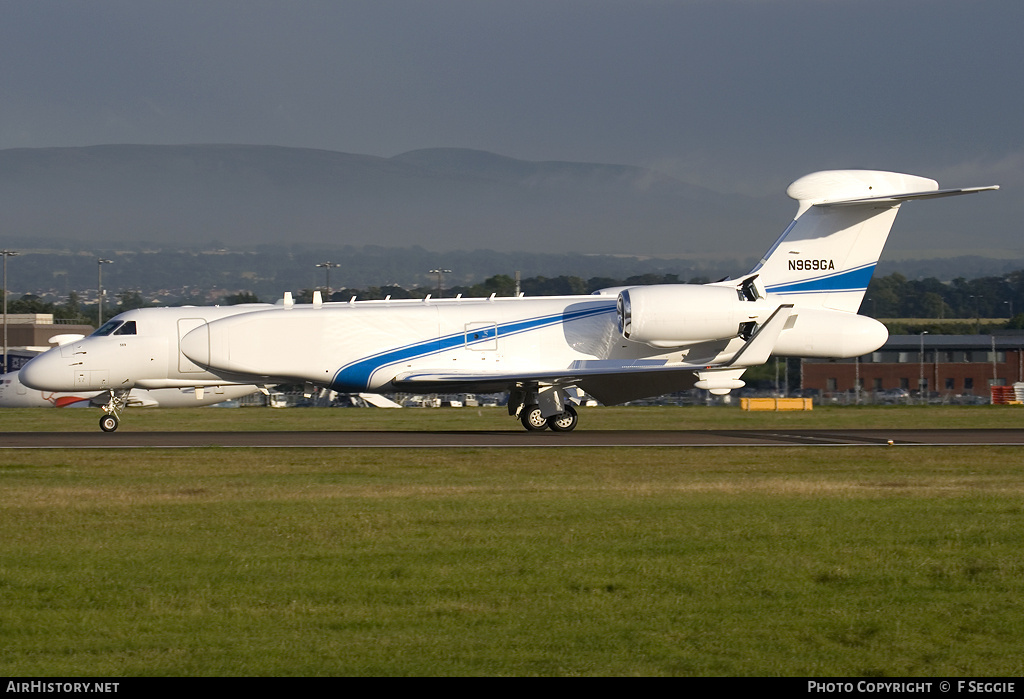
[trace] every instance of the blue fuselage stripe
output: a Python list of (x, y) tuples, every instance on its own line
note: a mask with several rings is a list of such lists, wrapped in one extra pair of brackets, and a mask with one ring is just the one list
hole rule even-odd
[[(346, 364), (335, 375), (330, 388), (340, 391), (353, 391), (366, 390), (374, 373), (379, 369), (392, 364), (428, 356), (467, 345), (465, 331), (384, 351)], [(528, 332), (553, 325), (566, 323), (615, 311), (615, 305), (601, 304), (586, 309), (575, 311), (565, 311), (555, 314), (505, 323), (497, 326), (496, 336), (501, 337)], [(496, 340), (492, 327), (486, 335), (476, 342)]]
[(874, 271), (876, 264), (871, 263), (864, 266), (829, 275), (804, 280), (766, 286), (766, 290), (770, 293), (779, 294), (796, 294), (865, 291)]

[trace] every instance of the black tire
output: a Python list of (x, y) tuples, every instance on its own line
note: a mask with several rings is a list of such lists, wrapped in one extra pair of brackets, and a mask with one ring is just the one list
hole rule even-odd
[(564, 413), (547, 418), (547, 423), (551, 430), (558, 432), (569, 432), (575, 429), (578, 423), (578, 416), (576, 411), (572, 405), (566, 403)]
[(112, 432), (116, 431), (119, 425), (119, 421), (117, 417), (113, 415), (105, 415), (100, 418), (99, 425), (101, 430), (105, 432)]
[(520, 414), (521, 423), (529, 431), (542, 431), (548, 427), (548, 421), (542, 416), (541, 411), (538, 405), (528, 405), (523, 408)]

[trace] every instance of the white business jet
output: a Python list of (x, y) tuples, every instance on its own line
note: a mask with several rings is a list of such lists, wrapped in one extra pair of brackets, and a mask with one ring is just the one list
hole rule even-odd
[(890, 172), (844, 170), (813, 173), (794, 182), (786, 192), (800, 204), (795, 219), (753, 269), (743, 277), (703, 285), (675, 284), (604, 289), (588, 296), (399, 300), (303, 304), (252, 305), (223, 308), (141, 309), (123, 313), (88, 338), (32, 359), (21, 371), (26, 385), (45, 390), (73, 390), (81, 383), (108, 391), (104, 429), (116, 426), (123, 399), (132, 388), (294, 383), (346, 392), (509, 392), (508, 410), (529, 430), (572, 431), (579, 421), (573, 404), (584, 391), (606, 405), (696, 387), (721, 395), (744, 385), (741, 376), (747, 368), (765, 363), (771, 355), (850, 359), (877, 350), (888, 339), (884, 325), (857, 312), (900, 205), (906, 201), (995, 190), (996, 186), (940, 190), (935, 180)]

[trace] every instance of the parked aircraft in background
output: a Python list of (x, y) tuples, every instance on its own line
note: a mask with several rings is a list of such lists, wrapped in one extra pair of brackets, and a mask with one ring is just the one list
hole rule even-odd
[[(101, 407), (109, 401), (108, 391), (91, 390), (76, 392), (49, 392), (29, 388), (20, 381), (19, 372), (0, 374), (0, 408), (43, 407)], [(133, 388), (128, 395), (126, 405), (142, 407), (190, 407), (211, 405), (249, 395), (260, 390), (254, 385), (224, 385), (200, 392), (194, 387), (151, 389)]]
[[(31, 388), (22, 383), (19, 370), (0, 375), (0, 408), (41, 407), (102, 407), (109, 402), (108, 390), (79, 390), (68, 392), (43, 391)], [(127, 394), (125, 405), (144, 407), (190, 407), (211, 405), (238, 398), (257, 392), (260, 388), (250, 384), (236, 385), (214, 386), (209, 392), (197, 387), (164, 388), (152, 389), (134, 388)], [(83, 340), (85, 335), (75, 334), (59, 334), (48, 340), (58, 347)]]
[(934, 180), (898, 173), (844, 170), (813, 173), (795, 181), (786, 192), (799, 203), (796, 217), (752, 271), (739, 278), (702, 285), (680, 284), (605, 289), (588, 296), (516, 298), (391, 300), (295, 305), (288, 294), (281, 304), (212, 308), (138, 309), (121, 314), (86, 339), (50, 351), (30, 361), (21, 371), (25, 384), (44, 390), (73, 390), (84, 387), (107, 391), (103, 429), (114, 429), (131, 388), (198, 387), (242, 383), (262, 385), (298, 383), (345, 392), (509, 392), (508, 409), (528, 429), (573, 430), (578, 420), (573, 404), (584, 391), (606, 405), (696, 387), (721, 395), (743, 386), (742, 373), (773, 355), (835, 358), (860, 356), (878, 349), (888, 337), (884, 325), (857, 312), (900, 205), (906, 201), (994, 190), (998, 186), (940, 190)]

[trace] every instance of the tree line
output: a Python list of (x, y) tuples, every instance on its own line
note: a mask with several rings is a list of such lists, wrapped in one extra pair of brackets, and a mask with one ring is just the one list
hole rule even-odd
[[(36, 294), (25, 294), (16, 299), (12, 298), (7, 301), (7, 312), (11, 314), (51, 314), (55, 320), (59, 320), (96, 326), (99, 318), (99, 304), (83, 303), (79, 295), (72, 290), (64, 303), (45, 302)], [(108, 319), (119, 313), (129, 310), (148, 306), (140, 292), (130, 290), (117, 293), (104, 301), (103, 318)]]
[[(912, 319), (911, 323), (893, 320), (893, 325), (914, 325), (916, 321), (962, 319), (968, 322), (972, 319), (1011, 319), (1007, 327), (1024, 328), (1024, 269), (999, 276), (982, 277), (970, 280), (961, 277), (945, 283), (936, 278), (910, 280), (899, 272), (871, 279), (859, 312), (878, 319)], [(392, 298), (422, 298), (428, 295), (450, 297), (461, 293), (464, 297), (513, 296), (516, 289), (515, 279), (507, 275), (495, 275), (479, 284), (446, 288), (424, 287), (408, 290), (397, 287), (370, 287), (366, 289), (343, 289), (332, 293), (331, 301), (347, 301), (353, 296), (361, 300)], [(520, 290), (528, 296), (551, 295), (589, 294), (603, 288), (653, 284), (676, 284), (684, 282), (675, 274), (644, 274), (621, 279), (594, 277), (585, 280), (577, 276), (531, 277), (521, 281)], [(690, 278), (686, 283), (701, 284), (712, 281), (703, 277)], [(302, 299), (311, 299), (313, 290), (304, 290)]]
[[(879, 319), (909, 319), (900, 321), (888, 320), (891, 332), (918, 332), (929, 327), (928, 321), (941, 321), (942, 332), (956, 331), (949, 319), (962, 319), (960, 332), (977, 332), (981, 319), (1010, 319), (1000, 327), (1024, 330), (1024, 269), (1006, 274), (972, 279), (957, 278), (947, 283), (934, 278), (912, 280), (897, 272), (871, 280), (860, 310), (862, 314)], [(411, 289), (390, 285), (332, 290), (331, 301), (347, 301), (353, 297), (359, 300), (400, 299), (421, 299), (427, 296), (449, 298), (460, 294), (464, 297), (513, 296), (517, 290), (516, 280), (511, 275), (499, 274), (490, 277), (481, 283), (465, 286), (426, 285)], [(568, 275), (553, 277), (537, 276), (521, 279), (517, 289), (527, 296), (589, 294), (602, 288), (654, 284), (683, 284), (678, 274), (649, 273), (620, 279), (605, 277), (584, 278)], [(8, 301), (8, 313), (51, 313), (57, 319), (95, 323), (98, 315), (98, 305), (83, 303), (76, 292), (71, 292), (64, 303), (49, 303), (30, 293)], [(107, 298), (104, 303), (104, 317), (109, 318), (119, 312), (149, 306), (139, 291), (123, 290)], [(250, 291), (223, 296), (221, 305), (260, 302), (258, 296)], [(295, 294), (296, 302), (307, 303), (312, 300), (314, 289), (304, 289)], [(179, 299), (169, 305), (203, 305), (202, 299), (190, 296)], [(709, 283), (709, 278), (695, 277), (685, 281), (694, 284)]]

